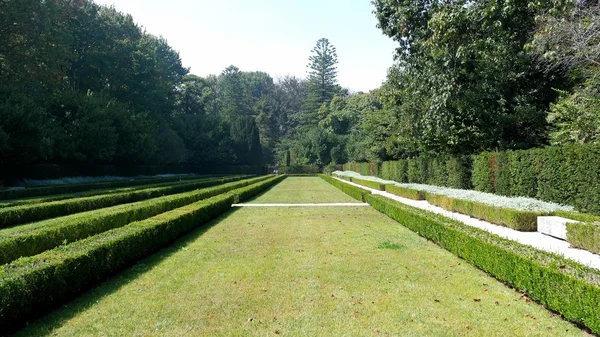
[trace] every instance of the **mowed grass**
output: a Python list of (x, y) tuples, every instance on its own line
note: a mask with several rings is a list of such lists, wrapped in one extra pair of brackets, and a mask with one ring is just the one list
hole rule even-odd
[[(253, 208), (234, 209), (201, 230), (197, 231), (124, 272), (20, 332), (19, 336), (371, 336), (581, 336), (585, 333), (513, 290), (369, 207), (273, 208)], [(280, 185), (292, 186), (297, 178), (288, 178)]]
[(337, 189), (333, 187), (322, 179), (317, 177), (289, 177), (275, 186), (267, 193), (261, 195), (248, 203), (259, 203), (263, 204), (270, 203), (361, 203)]

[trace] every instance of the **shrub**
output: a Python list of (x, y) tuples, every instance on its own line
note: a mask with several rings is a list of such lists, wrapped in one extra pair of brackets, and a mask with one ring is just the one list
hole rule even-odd
[(588, 327), (595, 333), (600, 333), (600, 310), (597, 304), (600, 303), (600, 287), (587, 281), (598, 282), (600, 274), (597, 270), (581, 265), (553, 254), (544, 252), (500, 237), (476, 228), (470, 227), (443, 216), (415, 208), (375, 195), (366, 195), (367, 202), (376, 209), (426, 238), (435, 242), (439, 245), (500, 280), (524, 292), (550, 309), (560, 312), (565, 318)]
[(491, 153), (487, 152), (484, 152), (474, 157), (473, 161), (472, 184), (474, 189), (478, 191), (489, 193), (494, 193), (493, 172), (490, 166)]
[(266, 176), (252, 179), (234, 182), (214, 187), (197, 190), (180, 194), (166, 196), (130, 204), (117, 206), (70, 216), (17, 227), (13, 230), (0, 234), (0, 265), (7, 263), (24, 256), (32, 256), (65, 243), (72, 242), (115, 228), (123, 226), (131, 222), (142, 220), (173, 209), (236, 189), (260, 182), (270, 177)]
[(448, 178), (447, 184), (446, 186), (454, 188), (463, 189), (472, 189), (472, 156), (453, 156), (448, 158), (446, 168), (447, 166)]
[(343, 192), (360, 201), (365, 201), (365, 195), (371, 194), (371, 192), (367, 190), (345, 183), (338, 180), (327, 175), (320, 175), (321, 178), (335, 187), (343, 191)]
[(257, 184), (252, 189), (244, 188), (188, 205), (143, 221), (136, 222), (46, 252), (32, 257), (22, 258), (2, 267), (0, 271), (0, 324), (5, 330), (17, 328), (26, 320), (34, 318), (96, 284), (125, 267), (171, 243), (183, 235), (213, 219), (229, 209), (236, 198), (248, 198), (252, 193), (256, 193), (278, 181), (282, 177), (274, 177)]
[(426, 193), (423, 191), (416, 190), (389, 184), (385, 184), (385, 191), (386, 191), (395, 195), (406, 198), (416, 200), (425, 200), (426, 198)]
[(572, 246), (583, 249), (600, 255), (600, 223), (597, 222), (593, 223), (589, 223), (577, 222), (575, 223), (567, 223), (567, 237), (566, 241), (570, 243)]
[(42, 220), (75, 213), (122, 204), (149, 199), (165, 195), (178, 193), (240, 179), (239, 177), (228, 177), (226, 178), (219, 178), (205, 179), (184, 184), (177, 184), (169, 186), (145, 189), (113, 194), (92, 196), (91, 197), (71, 199), (50, 202), (39, 204), (8, 207), (0, 209), (0, 226), (7, 226)]
[(473, 201), (469, 200), (459, 199), (452, 198), (444, 195), (439, 195), (431, 193), (427, 193), (426, 198), (429, 203), (440, 207), (450, 211), (468, 215), (488, 222), (522, 231), (537, 231), (537, 217), (544, 214), (540, 212), (527, 211), (503, 208)]
[(356, 178), (352, 178), (351, 181), (357, 184), (358, 184), (371, 188), (382, 191), (386, 190), (385, 189), (385, 184), (368, 180), (365, 180)]
[(158, 178), (131, 180), (122, 180), (106, 182), (86, 183), (79, 184), (61, 185), (28, 188), (16, 190), (0, 190), (0, 200), (24, 198), (38, 196), (43, 196), (56, 194), (73, 193), (98, 189), (106, 189), (119, 187), (134, 186), (163, 182), (169, 182), (202, 178), (202, 176), (188, 175), (190, 176), (174, 176)]

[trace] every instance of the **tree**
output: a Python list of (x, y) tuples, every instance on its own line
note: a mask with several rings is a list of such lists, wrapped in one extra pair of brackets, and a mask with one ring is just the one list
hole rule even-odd
[(259, 165), (263, 163), (262, 156), (262, 150), (259, 136), (259, 132), (253, 117), (249, 116), (240, 116), (231, 122), (231, 131), (230, 131), (232, 142), (233, 140), (234, 151), (237, 157), (237, 163), (244, 165)]
[(325, 37), (317, 41), (316, 46), (312, 49), (308, 64), (309, 72), (307, 81), (308, 85), (307, 97), (302, 110), (301, 125), (315, 125), (319, 123), (318, 109), (325, 103), (332, 99), (338, 89), (337, 82), (337, 69), (336, 64), (338, 63), (336, 49)]

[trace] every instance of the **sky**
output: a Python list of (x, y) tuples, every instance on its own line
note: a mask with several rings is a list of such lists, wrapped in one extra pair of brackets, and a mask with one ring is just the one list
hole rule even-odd
[(387, 70), (393, 63), (393, 54), (397, 44), (376, 28), (377, 21), (372, 11), (370, 0), (95, 0), (99, 4), (112, 5), (118, 10), (132, 15), (137, 24), (144, 27), (149, 33), (166, 38), (171, 46), (180, 53), (184, 66), (191, 68), (190, 73), (200, 76), (220, 73), (230, 65), (235, 65), (243, 71), (265, 71), (275, 78), (288, 75), (306, 78), (308, 59), (318, 39), (325, 37), (336, 47), (338, 58), (338, 83), (353, 91), (368, 91), (379, 87), (386, 78)]

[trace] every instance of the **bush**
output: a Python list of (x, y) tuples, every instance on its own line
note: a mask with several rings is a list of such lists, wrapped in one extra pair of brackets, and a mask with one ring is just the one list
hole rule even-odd
[(17, 227), (13, 230), (0, 234), (0, 265), (7, 263), (24, 256), (32, 256), (66, 243), (82, 239), (111, 229), (120, 227), (134, 221), (139, 221), (176, 208), (236, 189), (260, 182), (270, 177), (266, 176), (252, 179), (234, 182), (210, 188), (192, 191), (186, 193), (167, 196), (125, 205), (121, 205), (70, 216)]
[(230, 209), (232, 204), (236, 198), (248, 198), (252, 193), (256, 193), (278, 181), (282, 177), (274, 177), (257, 184), (251, 189), (241, 189), (188, 205), (143, 221), (136, 222), (46, 252), (32, 257), (22, 258), (2, 267), (0, 271), (0, 325), (5, 331), (19, 327), (27, 320), (37, 317), (57, 305), (64, 302), (127, 266), (171, 243), (178, 238)]
[(383, 191), (385, 190), (385, 184), (368, 180), (365, 180), (356, 178), (352, 178), (350, 181), (355, 183), (361, 185), (378, 190)]
[(367, 202), (376, 209), (421, 235), (439, 245), (500, 280), (526, 293), (531, 297), (550, 309), (561, 313), (565, 318), (588, 327), (595, 333), (600, 333), (600, 287), (587, 281), (598, 282), (600, 274), (597, 270), (581, 265), (553, 254), (544, 252), (500, 237), (479, 229), (467, 226), (443, 216), (415, 208), (375, 195), (366, 195)]
[(371, 194), (371, 192), (363, 189), (340, 181), (327, 175), (320, 175), (318, 176), (335, 187), (341, 190), (345, 193), (358, 200), (364, 202), (365, 200), (365, 195)]
[(534, 197), (542, 200), (571, 205), (583, 212), (600, 214), (600, 144), (580, 144), (561, 147), (550, 147), (542, 149), (503, 152), (499, 153), (484, 153), (474, 156), (473, 171), (473, 185), (476, 190), (514, 196), (523, 196)]
[(107, 182), (85, 183), (79, 184), (59, 185), (28, 188), (16, 190), (0, 190), (0, 200), (24, 198), (30, 197), (51, 195), (56, 194), (73, 193), (98, 189), (105, 189), (130, 186), (137, 186), (146, 184), (150, 184), (162, 182), (169, 182), (202, 178), (202, 176), (191, 175), (187, 176), (177, 176), (157, 178), (130, 180), (122, 180)]
[(567, 223), (567, 237), (566, 241), (570, 243), (573, 247), (580, 248), (600, 255), (600, 223), (588, 223), (578, 222), (576, 223)]
[(442, 195), (427, 193), (426, 198), (428, 202), (449, 211), (465, 214), (488, 222), (522, 231), (537, 231), (537, 217), (544, 214), (538, 212), (517, 210), (513, 209), (497, 207), (482, 203), (469, 200), (457, 199)]
[(127, 192), (56, 201), (38, 204), (8, 207), (0, 209), (0, 226), (7, 226), (42, 220), (85, 211), (138, 201), (149, 199), (165, 195), (178, 193), (240, 179), (240, 177), (229, 177), (225, 178), (220, 178), (204, 179), (183, 184), (177, 184), (169, 186), (138, 190)]
[(416, 190), (389, 184), (385, 185), (385, 191), (386, 191), (395, 195), (406, 198), (416, 200), (425, 200), (426, 198), (426, 193), (423, 191)]
[(471, 179), (472, 171), (472, 157), (468, 156), (463, 156), (457, 157), (453, 156), (448, 158), (446, 168), (447, 166), (448, 178), (446, 186), (461, 189), (472, 189), (472, 183)]

